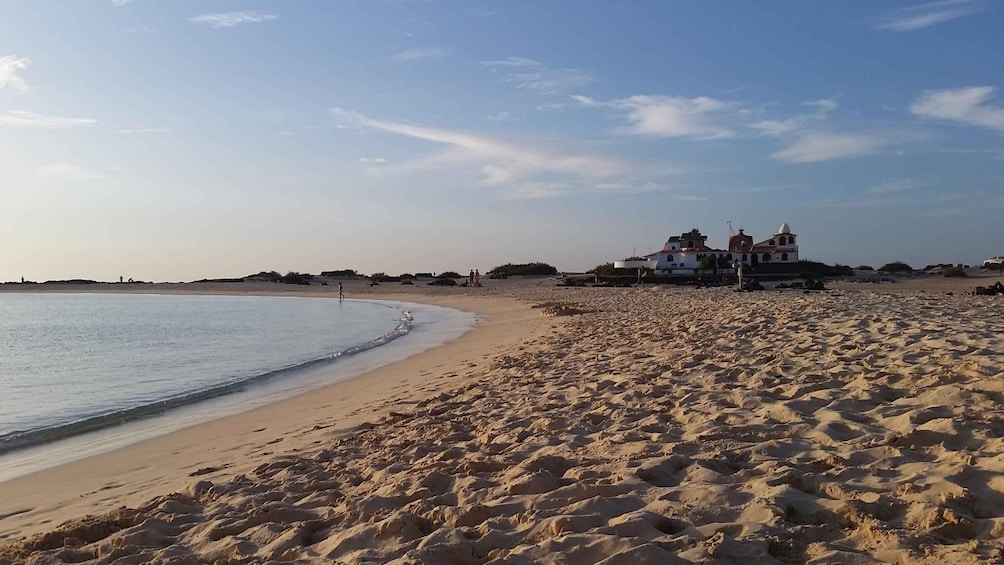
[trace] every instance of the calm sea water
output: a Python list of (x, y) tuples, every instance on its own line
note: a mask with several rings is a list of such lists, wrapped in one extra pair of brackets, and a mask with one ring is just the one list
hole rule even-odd
[(410, 331), (412, 317), (401, 308), (380, 303), (312, 298), (94, 294), (0, 294), (0, 453), (47, 442), (159, 414), (168, 409), (224, 395), (286, 377), (291, 372), (381, 345)]

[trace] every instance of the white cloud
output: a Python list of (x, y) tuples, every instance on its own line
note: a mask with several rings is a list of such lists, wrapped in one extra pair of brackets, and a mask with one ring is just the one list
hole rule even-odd
[(342, 122), (354, 127), (373, 129), (448, 146), (443, 151), (394, 165), (386, 165), (372, 169), (374, 174), (412, 174), (419, 172), (465, 171), (474, 174), (483, 185), (496, 187), (516, 198), (551, 196), (572, 191), (608, 192), (611, 185), (624, 186), (626, 191), (651, 181), (651, 177), (664, 176), (680, 172), (664, 166), (656, 168), (640, 164), (627, 163), (607, 156), (572, 152), (520, 142), (514, 142), (458, 131), (432, 128), (402, 123), (371, 119), (354, 112), (333, 108), (332, 113)]
[(54, 163), (37, 168), (36, 172), (44, 176), (57, 177), (73, 181), (89, 181), (98, 180), (104, 178), (103, 174), (77, 166), (63, 163)]
[(115, 7), (118, 7), (123, 6), (132, 2), (132, 0), (111, 0), (111, 4)]
[(630, 125), (622, 130), (627, 133), (663, 137), (690, 137), (702, 139), (716, 139), (734, 137), (735, 131), (725, 122), (731, 121), (733, 112), (738, 108), (736, 104), (707, 97), (690, 98), (650, 95), (639, 95), (613, 101), (607, 104), (614, 108), (626, 111)]
[(482, 66), (498, 77), (501, 82), (514, 85), (516, 88), (528, 90), (544, 95), (550, 95), (559, 94), (570, 89), (583, 87), (593, 82), (594, 78), (584, 71), (570, 68), (551, 68), (538, 61), (526, 58), (511, 57), (501, 60), (480, 62)]
[(781, 120), (762, 120), (746, 126), (757, 130), (763, 135), (777, 137), (806, 128), (810, 123), (825, 120), (830, 112), (834, 111), (839, 105), (835, 98), (805, 102), (801, 105), (814, 107), (816, 111), (811, 114), (804, 114)]
[(421, 47), (407, 50), (388, 57), (386, 59), (401, 62), (407, 62), (419, 59), (443, 57), (447, 55), (446, 51), (437, 47)]
[(865, 156), (874, 153), (887, 143), (883, 139), (871, 136), (843, 134), (810, 133), (803, 136), (790, 147), (772, 154), (771, 158), (790, 163), (808, 163)]
[(370, 164), (381, 164), (389, 162), (386, 158), (379, 157), (371, 158), (363, 157), (358, 159), (359, 163)]
[(5, 114), (0, 114), (0, 127), (29, 127), (45, 129), (58, 129), (88, 126), (98, 122), (97, 120), (88, 118), (73, 118), (41, 115), (29, 112), (21, 111), (9, 111)]
[(910, 111), (920, 117), (959, 121), (963, 123), (1004, 131), (1004, 108), (984, 104), (992, 95), (996, 89), (986, 86), (951, 90), (927, 91), (910, 106)]
[(873, 194), (891, 194), (911, 190), (918, 187), (919, 183), (911, 179), (898, 179), (894, 180), (887, 180), (869, 189), (869, 192)]
[(984, 2), (977, 0), (942, 0), (901, 9), (890, 12), (879, 18), (875, 22), (876, 29), (898, 32), (918, 30), (946, 22), (982, 11), (986, 6)]
[(19, 72), (27, 68), (31, 61), (27, 58), (14, 55), (0, 57), (0, 89), (10, 88), (15, 91), (23, 93), (28, 91), (29, 87), (25, 81), (19, 76)]
[(212, 28), (228, 28), (250, 23), (258, 23), (278, 19), (278, 16), (271, 14), (264, 14), (254, 11), (242, 11), (238, 12), (218, 13), (210, 13), (194, 16), (190, 18), (191, 22), (210, 26)]
[(508, 111), (502, 111), (495, 114), (489, 115), (487, 116), (487, 120), (490, 121), (500, 122), (507, 121), (517, 121), (517, 118), (513, 117)]
[(798, 118), (790, 118), (782, 120), (763, 120), (748, 125), (748, 127), (758, 130), (764, 135), (771, 136), (779, 136), (802, 129), (805, 124), (804, 119)]

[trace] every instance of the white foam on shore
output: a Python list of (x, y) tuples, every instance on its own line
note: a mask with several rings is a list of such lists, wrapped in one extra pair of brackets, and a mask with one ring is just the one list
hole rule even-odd
[(383, 345), (345, 357), (331, 363), (312, 366), (228, 395), (176, 408), (159, 415), (21, 450), (0, 456), (0, 482), (123, 447), (189, 427), (247, 411), (362, 375), (379, 367), (399, 361), (456, 339), (474, 327), (479, 320), (477, 315), (450, 308), (397, 301), (360, 300), (388, 305), (409, 312), (413, 320), (411, 331)]

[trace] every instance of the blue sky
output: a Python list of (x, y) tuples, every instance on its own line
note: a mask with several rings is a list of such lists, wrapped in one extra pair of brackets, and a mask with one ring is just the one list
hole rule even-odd
[(486, 269), (505, 262), (545, 261), (570, 272), (658, 248), (667, 237), (699, 226), (716, 246), (725, 245), (729, 222), (764, 240), (784, 221), (799, 235), (802, 257), (851, 264), (975, 262), (1004, 250), (1004, 4), (971, 0), (929, 2), (752, 2), (408, 1), (100, 0), (72, 2), (5, 0), (0, 15), (0, 280), (71, 278), (172, 280), (243, 275), (263, 269), (314, 271), (341, 268), (390, 272)]

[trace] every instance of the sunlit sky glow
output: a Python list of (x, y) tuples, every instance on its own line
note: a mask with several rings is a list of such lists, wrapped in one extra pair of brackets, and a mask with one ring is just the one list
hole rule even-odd
[(545, 261), (570, 272), (657, 249), (668, 236), (699, 227), (717, 247), (726, 243), (729, 222), (764, 240), (784, 221), (800, 236), (801, 257), (850, 264), (977, 262), (1004, 249), (1004, 5), (974, 0), (919, 2), (639, 2), (402, 0), (329, 2), (232, 0), (9, 0), (0, 4), (0, 280), (69, 278), (167, 280), (241, 276), (262, 270), (401, 272), (482, 269), (508, 262)]

